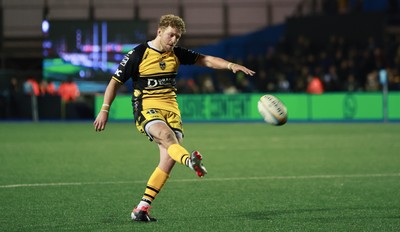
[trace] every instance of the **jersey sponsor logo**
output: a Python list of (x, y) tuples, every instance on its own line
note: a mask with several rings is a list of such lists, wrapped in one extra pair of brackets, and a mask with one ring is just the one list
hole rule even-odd
[(148, 80), (147, 78), (147, 87), (152, 88), (154, 88), (160, 86), (167, 86), (165, 87), (175, 86), (175, 78), (167, 78), (153, 79), (149, 78)]
[(129, 61), (129, 57), (127, 56), (126, 55), (120, 63), (121, 66), (125, 66), (128, 61)]
[(120, 75), (122, 72), (123, 71), (119, 69), (118, 68), (114, 74), (119, 77), (120, 77)]
[(129, 60), (129, 54), (131, 53), (129, 53), (126, 55), (125, 56), (121, 62), (120, 63), (121, 66), (126, 66), (126, 65)]

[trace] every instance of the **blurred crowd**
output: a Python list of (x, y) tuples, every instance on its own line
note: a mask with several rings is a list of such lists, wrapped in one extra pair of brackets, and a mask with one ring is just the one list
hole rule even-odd
[[(28, 112), (31, 108), (31, 104), (37, 104), (39, 97), (42, 99), (61, 99), (64, 105), (76, 102), (78, 98), (81, 94), (77, 84), (71, 78), (58, 84), (53, 83), (52, 81), (31, 76), (24, 78), (14, 76), (10, 76), (9, 81), (8, 88), (2, 86), (0, 97), (0, 118), (14, 118), (29, 117), (29, 113), (25, 114), (24, 112)], [(49, 109), (56, 111), (61, 109), (52, 109), (53, 105), (48, 105)], [(48, 104), (50, 102), (43, 102), (44, 104)]]
[[(257, 72), (254, 77), (244, 76), (242, 72), (234, 74), (226, 70), (209, 71), (193, 76), (182, 76), (177, 79), (177, 88), (179, 93), (189, 94), (206, 93), (224, 93), (228, 94), (241, 93), (273, 92), (292, 93), (311, 93), (320, 94), (326, 92), (356, 92), (381, 91), (383, 87), (381, 80), (383, 73), (387, 80), (388, 89), (394, 91), (400, 91), (400, 36), (393, 36), (380, 43), (371, 38), (366, 38), (365, 43), (352, 44), (342, 37), (338, 36), (332, 36), (327, 43), (322, 46), (316, 46), (306, 37), (300, 36), (293, 41), (283, 37), (278, 44), (257, 55), (250, 54), (244, 59), (228, 59), (246, 66)], [(7, 93), (1, 93), (11, 98), (19, 94), (39, 96), (59, 96), (66, 102), (74, 102), (81, 95), (77, 84), (71, 78), (57, 85), (51, 81), (40, 78), (29, 77), (22, 79), (11, 77)]]
[(34, 96), (60, 96), (63, 101), (68, 102), (75, 102), (80, 95), (80, 92), (77, 84), (70, 77), (67, 81), (63, 81), (58, 87), (50, 80), (42, 79), (39, 83), (38, 78), (30, 76), (21, 82), (18, 78), (12, 76), (10, 80), (9, 93), (7, 93), (11, 96), (23, 95)]
[(264, 92), (282, 92), (309, 93), (338, 92), (345, 91), (349, 92), (378, 91), (382, 89), (381, 75), (385, 75), (389, 90), (400, 90), (400, 36), (389, 38), (381, 44), (377, 43), (373, 38), (367, 38), (365, 44), (358, 43), (354, 44), (347, 42), (345, 38), (338, 36), (332, 36), (327, 44), (320, 48), (313, 46), (309, 39), (303, 36), (299, 36), (294, 44), (284, 38), (275, 46), (268, 49), (266, 53), (258, 55), (250, 55), (244, 60), (236, 60), (237, 63), (241, 63), (257, 72), (255, 77), (245, 77), (242, 73), (234, 74), (224, 71), (217, 71), (211, 74), (200, 75), (195, 77), (183, 77), (178, 82), (178, 90), (182, 93), (241, 93)]

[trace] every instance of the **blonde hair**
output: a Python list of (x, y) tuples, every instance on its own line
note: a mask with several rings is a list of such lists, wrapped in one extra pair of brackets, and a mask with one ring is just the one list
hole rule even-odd
[(177, 29), (183, 34), (186, 32), (185, 24), (183, 20), (183, 19), (178, 16), (171, 14), (167, 14), (169, 15), (164, 15), (160, 17), (160, 21), (158, 27), (162, 29), (164, 29), (170, 26)]

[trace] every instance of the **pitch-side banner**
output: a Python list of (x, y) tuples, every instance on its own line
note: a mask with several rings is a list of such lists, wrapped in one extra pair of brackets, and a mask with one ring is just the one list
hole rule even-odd
[[(386, 100), (381, 93), (331, 93), (318, 95), (302, 94), (272, 94), (281, 99), (288, 109), (288, 121), (380, 121), (386, 119), (390, 121), (396, 121), (400, 120), (400, 92), (390, 92)], [(263, 121), (257, 110), (257, 101), (263, 94), (233, 94), (232, 95), (220, 94), (186, 95), (182, 94), (178, 96), (178, 101), (182, 116), (183, 121)], [(118, 95), (111, 107), (109, 118), (116, 120), (133, 120), (131, 101), (131, 96), (127, 95)], [(97, 96), (95, 102), (95, 114), (101, 109), (103, 96)]]

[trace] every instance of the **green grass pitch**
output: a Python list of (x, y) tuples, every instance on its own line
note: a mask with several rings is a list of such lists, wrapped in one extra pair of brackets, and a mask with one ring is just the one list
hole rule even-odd
[(169, 180), (153, 204), (152, 215), (158, 219), (157, 223), (135, 223), (130, 221), (130, 211), (141, 198), (148, 178), (158, 162), (158, 151), (156, 146), (139, 133), (131, 123), (110, 122), (105, 132), (95, 133), (91, 122), (51, 123), (0, 123), (0, 231), (209, 231), (400, 231), (400, 124), (361, 123), (333, 124), (324, 123), (310, 124), (292, 124), (276, 127), (261, 123), (185, 123), (185, 146), (188, 150), (199, 149), (209, 173), (204, 179), (197, 178), (193, 172), (177, 163)]

